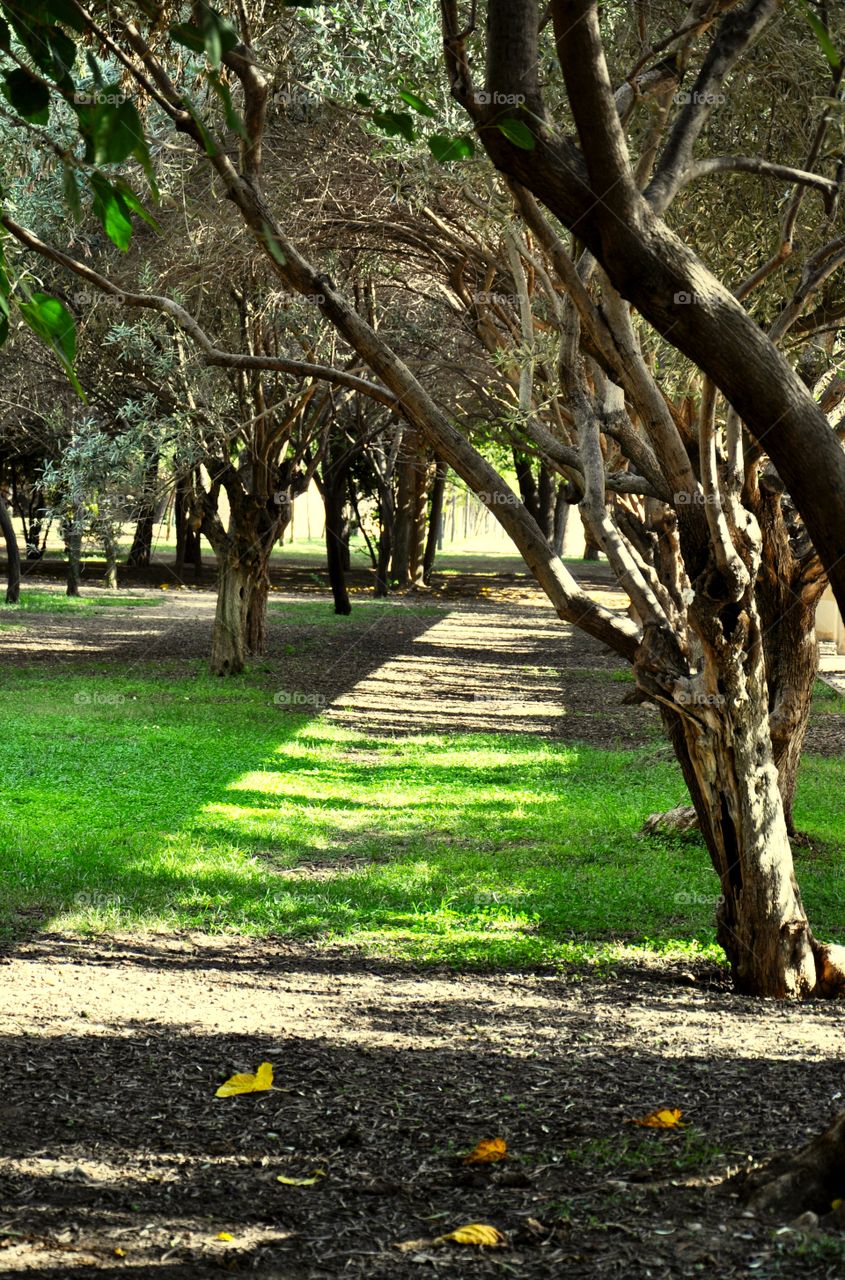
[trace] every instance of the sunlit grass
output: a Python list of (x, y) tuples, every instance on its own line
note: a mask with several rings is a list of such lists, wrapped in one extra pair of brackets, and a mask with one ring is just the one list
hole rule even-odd
[(147, 607), (161, 603), (161, 596), (129, 596), (110, 593), (99, 589), (96, 593), (69, 598), (64, 592), (38, 589), (32, 590), (23, 587), (19, 601), (14, 606), (0, 602), (0, 614), (10, 616), (17, 613), (63, 613), (86, 612), (103, 608), (132, 608)]
[[(84, 930), (196, 929), (319, 939), (422, 962), (466, 966), (522, 966), (590, 959), (609, 963), (629, 949), (715, 955), (712, 902), (720, 890), (698, 837), (643, 839), (638, 833), (645, 816), (684, 800), (682, 779), (663, 742), (618, 752), (512, 735), (424, 733), (412, 738), (371, 737), (277, 707), (272, 700), (276, 679), (259, 672), (223, 683), (193, 665), (172, 663), (170, 669), (99, 667), (11, 673), (0, 688), (0, 713), (16, 733), (3, 735), (0, 751), (5, 786), (0, 807), (0, 927), (8, 933), (27, 925)], [(798, 824), (815, 838), (817, 850), (796, 850), (801, 887), (818, 936), (843, 940), (843, 807), (838, 762), (809, 757), (802, 770)]]

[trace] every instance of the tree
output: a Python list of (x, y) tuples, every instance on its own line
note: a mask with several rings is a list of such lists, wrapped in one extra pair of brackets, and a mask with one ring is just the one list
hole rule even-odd
[[(488, 7), (486, 84), (481, 94), (473, 86), (466, 43), (474, 31), (459, 24), (456, 4), (443, 4), (450, 83), (489, 155), (508, 179), (524, 229), (511, 245), (524, 342), (530, 319), (520, 278), (529, 268), (549, 281), (548, 304), (561, 344), (559, 395), (566, 405), (565, 432), (551, 433), (534, 410), (532, 379), (520, 375), (519, 428), (580, 489), (580, 508), (631, 600), (635, 618), (599, 606), (574, 582), (526, 507), (477, 448), (390, 342), (298, 248), (263, 186), (263, 148), (269, 86), (252, 48), (250, 27), (240, 10), (240, 33), (207, 5), (195, 5), (192, 22), (173, 29), (170, 38), (206, 55), (205, 79), (223, 103), (224, 121), (239, 137), (238, 155), (194, 102), (165, 41), (152, 48), (141, 27), (113, 8), (98, 22), (66, 0), (68, 10), (203, 159), (279, 281), (312, 302), (378, 382), (337, 366), (218, 349), (186, 308), (161, 294), (122, 291), (124, 306), (159, 310), (176, 323), (213, 365), (275, 369), (323, 379), (375, 398), (401, 416), (494, 512), (562, 617), (609, 645), (634, 666), (638, 697), (658, 705), (687, 783), (724, 894), (718, 932), (740, 990), (778, 996), (835, 993), (845, 981), (842, 951), (815, 941), (796, 885), (770, 725), (763, 611), (756, 595), (764, 548), (761, 516), (771, 520), (777, 542), (799, 561), (802, 530), (789, 530), (791, 501), (845, 606), (845, 544), (841, 516), (845, 485), (845, 460), (832, 424), (776, 345), (845, 255), (836, 240), (820, 244), (768, 335), (663, 220), (671, 198), (696, 169), (691, 152), (709, 114), (708, 103), (775, 9), (770, 0), (755, 0), (725, 15), (697, 75), (693, 97), (679, 111), (660, 150), (670, 113), (664, 111), (634, 174), (623, 124), (649, 88), (663, 97), (678, 81), (650, 52), (613, 98), (594, 9), (583, 0), (553, 2), (556, 48), (581, 143), (580, 149), (554, 125), (539, 92), (540, 26), (537, 4), (492, 0)], [(652, 374), (647, 341), (626, 300), (704, 374), (692, 427)], [(109, 278), (39, 239), (7, 215), (0, 222), (19, 242), (112, 296), (119, 291)], [(836, 179), (758, 157), (723, 163), (706, 172), (741, 169), (834, 194)], [(69, 346), (54, 310), (40, 299), (28, 315), (70, 366)], [(393, 136), (416, 137), (410, 114), (369, 108), (369, 119)], [(50, 93), (67, 94), (68, 65), (52, 72), (39, 44), (32, 56)], [(467, 138), (429, 137), (430, 150), (444, 162), (473, 150)], [(426, 119), (433, 108), (405, 89), (403, 101)], [(578, 232), (578, 243), (566, 245), (548, 213)], [(689, 57), (689, 31), (674, 36), (675, 53)], [(110, 119), (98, 101), (92, 108), (101, 135)], [(124, 188), (111, 185), (111, 199), (132, 211)], [(629, 504), (607, 505), (613, 492), (637, 495)], [(111, 158), (122, 164), (133, 152), (125, 140)], [(227, 82), (240, 85), (236, 115)], [(806, 553), (817, 586), (822, 570)], [(96, 195), (103, 185), (85, 171)]]

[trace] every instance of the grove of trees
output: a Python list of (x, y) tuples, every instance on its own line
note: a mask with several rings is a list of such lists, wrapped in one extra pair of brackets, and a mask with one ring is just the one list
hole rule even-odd
[[(133, 510), (141, 559), (163, 476), (176, 485), (183, 539), (203, 533), (215, 552), (219, 586), (212, 669), (235, 674), (263, 646), (268, 557), (312, 477), (324, 495), (335, 606), (345, 613), (344, 523), (356, 503), (378, 513), (372, 537), (378, 591), (422, 581), (432, 564), (423, 534), (449, 466), (504, 526), (561, 618), (600, 640), (632, 665), (638, 699), (658, 706), (722, 889), (717, 931), (740, 992), (781, 997), (843, 992), (845, 953), (814, 938), (795, 878), (790, 844), (795, 783), (816, 672), (814, 610), (828, 582), (845, 610), (845, 474), (842, 357), (842, 35), (830, 10), (772, 0), (658, 5), (512, 0), (405, 11), (370, 0), (364, 6), (103, 4), (45, 0), (2, 4), (4, 178), (1, 301), (10, 362), (53, 361), (50, 384), (34, 385), (27, 409), (8, 407), (5, 456), (47, 462), (24, 470), (17, 491), (21, 517), (59, 520), (70, 550), (94, 525), (109, 557), (115, 521)], [(599, 606), (578, 585), (557, 552), (571, 502), (631, 602), (627, 614)], [(501, 478), (504, 462), (516, 467), (519, 493)]]

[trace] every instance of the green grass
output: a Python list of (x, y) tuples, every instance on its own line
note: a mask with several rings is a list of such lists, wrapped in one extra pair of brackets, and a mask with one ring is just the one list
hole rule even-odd
[(85, 595), (78, 597), (69, 597), (63, 592), (38, 589), (34, 591), (23, 588), (20, 599), (16, 605), (0, 604), (0, 612), (13, 614), (20, 613), (68, 613), (89, 611), (105, 608), (137, 608), (160, 604), (161, 596), (125, 596), (99, 591), (94, 595)]
[[(675, 805), (685, 796), (679, 773), (661, 743), (634, 751), (567, 746), (523, 736), (426, 734), (410, 739), (372, 738), (274, 706), (272, 678), (259, 672), (223, 683), (192, 665), (175, 662), (128, 670), (117, 665), (9, 672), (0, 689), (0, 712), (9, 727), (0, 744), (4, 788), (0, 808), (0, 929), (12, 933), (21, 924), (83, 930), (182, 928), (319, 938), (424, 962), (464, 966), (523, 966), (595, 959), (611, 964), (622, 946), (714, 954), (712, 901), (719, 888), (697, 838), (642, 839), (636, 834), (646, 814)], [(799, 878), (818, 936), (842, 938), (843, 834), (838, 761), (808, 759), (802, 773), (798, 822), (823, 842), (823, 853), (798, 850)]]

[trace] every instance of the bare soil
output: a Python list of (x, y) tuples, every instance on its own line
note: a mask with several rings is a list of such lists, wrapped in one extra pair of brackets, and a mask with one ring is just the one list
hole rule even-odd
[[(658, 961), (562, 974), (459, 975), (379, 962), (323, 946), (203, 935), (84, 938), (40, 933), (0, 954), (0, 1035), (4, 1089), (0, 1103), (0, 1275), (200, 1277), (251, 1272), (271, 1280), (492, 1276), (547, 1277), (845, 1277), (845, 1243), (841, 1234), (791, 1231), (743, 1216), (737, 1179), (752, 1161), (821, 1130), (844, 1103), (842, 1004), (794, 1007), (735, 997), (717, 969)], [(385, 620), (317, 642), (312, 629), (274, 620), (265, 671), (288, 688), (320, 689), (331, 703), (325, 714), (379, 731), (502, 729), (607, 745), (634, 745), (657, 731), (653, 713), (620, 703), (630, 686), (614, 679), (615, 659), (567, 630), (536, 600), (495, 599), (420, 616), (398, 605)], [(2, 656), (19, 663), (188, 663), (206, 655), (214, 600), (209, 593), (184, 591), (157, 608), (24, 618), (22, 632), (0, 633)], [(265, 1059), (274, 1065), (276, 1091), (216, 1099), (214, 1089), (234, 1071), (252, 1071)], [(507, 1242), (496, 1250), (436, 1241), (470, 1221), (495, 1225)], [(509, 1160), (485, 1166), (464, 1166), (460, 1155), (492, 1136), (507, 1139)], [(661, 1106), (681, 1108), (690, 1127), (662, 1132), (629, 1123)], [(316, 1176), (314, 1185), (285, 1185), (277, 1178)]]

